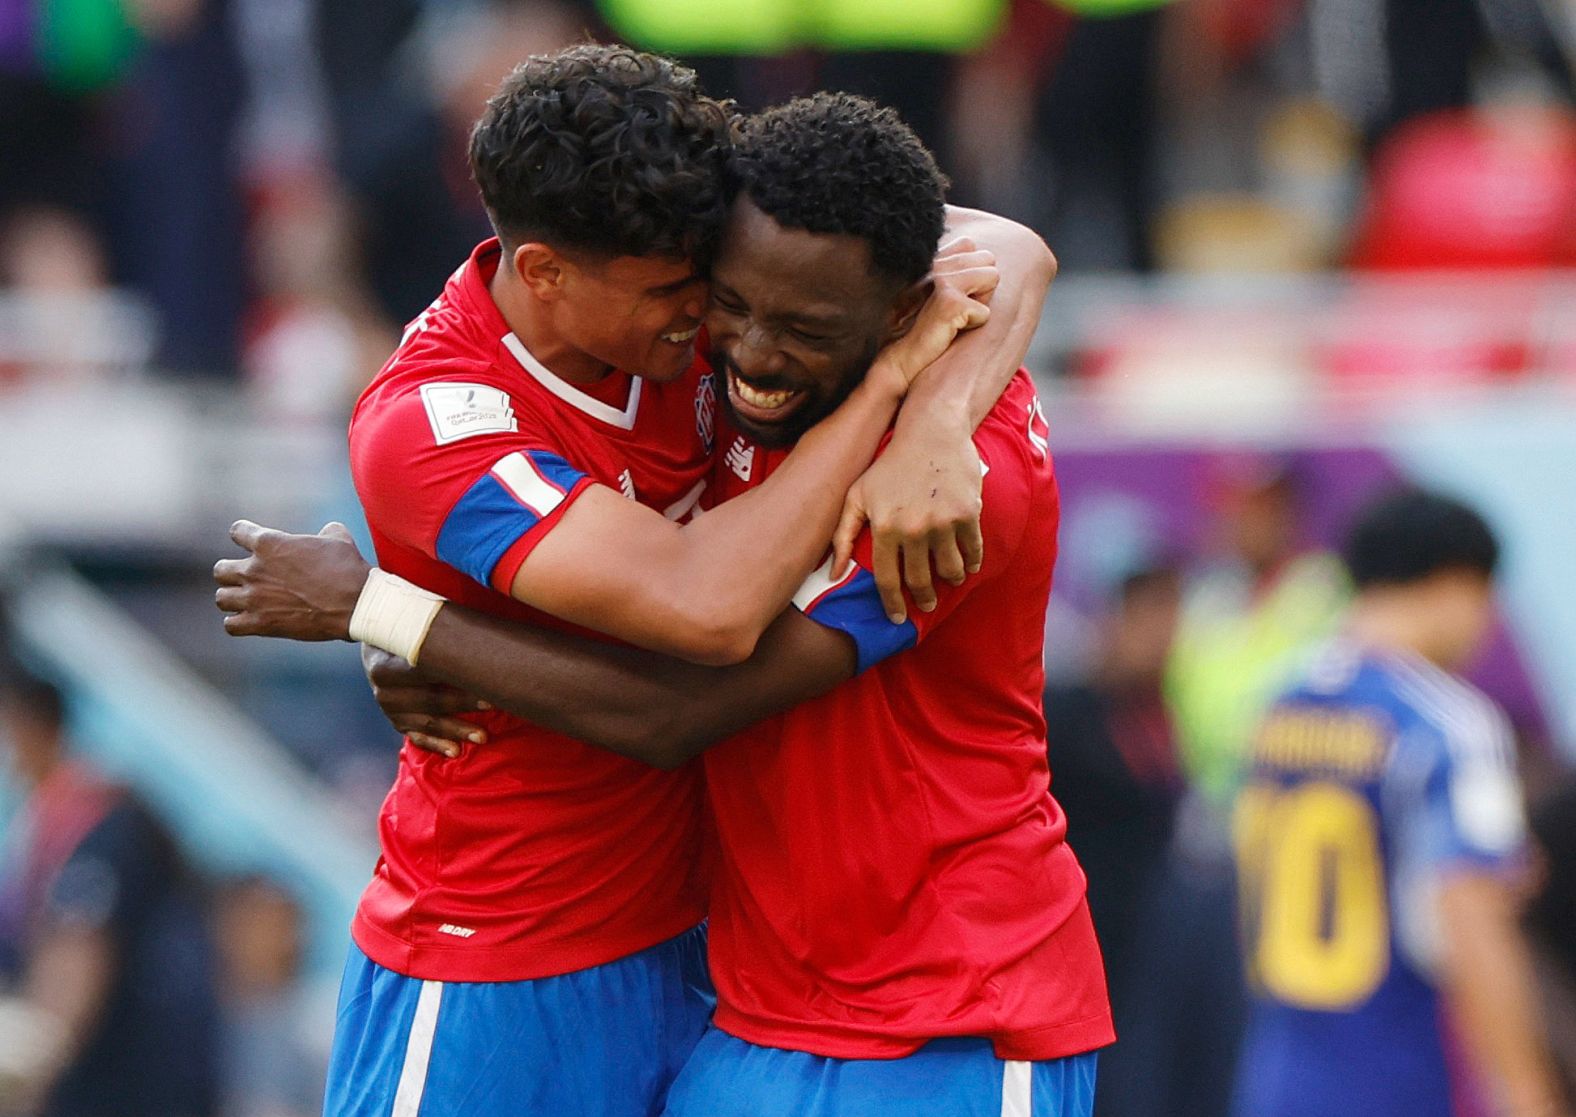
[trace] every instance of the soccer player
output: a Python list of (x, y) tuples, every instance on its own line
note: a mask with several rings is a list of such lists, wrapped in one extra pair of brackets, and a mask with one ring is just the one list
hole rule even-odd
[[(872, 539), (864, 533), (848, 570), (829, 558), (739, 666), (713, 667), (505, 622), (444, 604), (421, 639), (383, 642), (433, 675), (551, 728), (676, 771), (705, 749), (706, 783), (722, 851), (711, 898), (711, 966), (719, 997), (716, 1020), (674, 1086), (667, 1112), (676, 1115), (868, 1117), (917, 1113), (1087, 1115), (1092, 1107), (1095, 1050), (1113, 1038), (1100, 961), (1084, 899), (1084, 877), (1064, 842), (1065, 820), (1048, 789), (1041, 693), (1043, 625), (1054, 558), (1058, 500), (1044, 418), (1028, 375), (1020, 371), (974, 437), (984, 475), (984, 568), (962, 586), (940, 586), (938, 606), (893, 620), (874, 583)], [(722, 431), (714, 516), (757, 494), (801, 451), (813, 418), (862, 385), (896, 297), (924, 274), (941, 230), (942, 184), (931, 156), (897, 118), (858, 98), (820, 94), (745, 122), (734, 151), (741, 187), (713, 273), (710, 330), (731, 428)], [(225, 600), (236, 629), (275, 635), (347, 634), (368, 570), (346, 541), (249, 530), (255, 554)]]
[(1519, 1117), (1564, 1114), (1538, 1023), (1528, 951), (1519, 928), (1518, 879), (1523, 871), (1524, 824), (1510, 733), (1503, 715), (1488, 698), (1455, 675), (1478, 647), (1492, 619), (1492, 581), (1500, 552), (1490, 529), (1472, 509), (1442, 496), (1410, 491), (1387, 497), (1366, 511), (1352, 533), (1345, 557), (1357, 593), (1342, 634), (1319, 653), (1294, 686), (1272, 707), (1255, 738), (1251, 779), (1238, 801), (1238, 833), (1246, 953), (1255, 1002), (1241, 1061), (1235, 1112), (1241, 1117), (1440, 1117), (1483, 1112)]
[[(707, 292), (701, 273), (725, 213), (729, 117), (698, 93), (690, 72), (629, 49), (585, 46), (525, 63), (490, 104), (471, 141), (472, 167), (499, 238), (477, 248), (360, 399), (351, 426), (352, 469), (382, 566), (428, 591), (514, 621), (581, 625), (699, 662), (743, 659), (824, 550), (850, 486), (867, 465), (914, 373), (985, 310), (962, 293), (978, 266), (907, 284), (857, 327), (879, 342), (899, 337), (856, 390), (807, 416), (821, 419), (768, 486), (694, 521), (710, 468), (716, 403), (710, 371), (693, 357)], [(328, 1114), (449, 1112), (644, 1114), (656, 1109), (709, 1014), (700, 922), (706, 911), (699, 770), (658, 771), (493, 710), (472, 715), (494, 744), (449, 765), (407, 748), (380, 822), (382, 858), (355, 915), (326, 1106)], [(1028, 337), (1011, 325), (957, 356), (934, 401), (986, 408), (1021, 357), (991, 355)], [(420, 629), (432, 598), (402, 598), (407, 583), (385, 577), (365, 613), (368, 639)], [(927, 407), (896, 438), (931, 451), (939, 439)], [(968, 537), (939, 556), (961, 577)], [(963, 427), (961, 455), (978, 490), (978, 463)], [(941, 487), (951, 476), (926, 469), (908, 482)], [(838, 299), (852, 279), (830, 276), (825, 295)], [(1024, 284), (1035, 307), (1045, 288)]]

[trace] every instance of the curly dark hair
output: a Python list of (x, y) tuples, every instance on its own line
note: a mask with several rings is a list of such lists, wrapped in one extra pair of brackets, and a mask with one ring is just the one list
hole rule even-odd
[(530, 57), (509, 75), (470, 134), (471, 170), (495, 229), (507, 248), (535, 239), (567, 249), (612, 256), (710, 257), (730, 203), (726, 166), (730, 145), (731, 108), (701, 94), (694, 72), (666, 58), (619, 46), (583, 44), (549, 55)]
[(946, 181), (932, 154), (894, 111), (852, 93), (822, 93), (794, 100), (740, 121), (735, 135), (732, 168), (738, 186), (756, 206), (782, 226), (816, 233), (845, 234), (863, 238), (869, 245), (876, 271), (908, 285), (928, 273), (943, 231)]
[(1449, 497), (1417, 489), (1402, 489), (1381, 498), (1361, 512), (1344, 550), (1344, 558), (1354, 585), (1360, 589), (1377, 585), (1408, 585), (1445, 571), (1468, 571), (1492, 578), (1499, 563), (1500, 547), (1489, 525), (1472, 507)]

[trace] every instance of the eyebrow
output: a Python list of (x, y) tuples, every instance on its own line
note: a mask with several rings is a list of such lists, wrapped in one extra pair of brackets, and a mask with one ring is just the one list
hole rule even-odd
[[(795, 326), (806, 326), (818, 329), (833, 330), (847, 328), (849, 324), (849, 316), (842, 310), (831, 310), (824, 313), (819, 313), (812, 311), (799, 312), (777, 316)], [(741, 303), (747, 302), (737, 291), (720, 278), (713, 276), (712, 281), (713, 295), (719, 294)]]

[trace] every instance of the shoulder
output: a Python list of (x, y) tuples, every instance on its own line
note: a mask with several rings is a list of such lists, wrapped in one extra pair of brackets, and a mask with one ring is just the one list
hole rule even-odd
[(1466, 681), (1421, 660), (1392, 660), (1387, 666), (1386, 676), (1391, 691), (1415, 724), (1443, 746), (1450, 761), (1457, 764), (1486, 763), (1497, 765), (1513, 763), (1513, 742), (1508, 720), (1492, 699)]

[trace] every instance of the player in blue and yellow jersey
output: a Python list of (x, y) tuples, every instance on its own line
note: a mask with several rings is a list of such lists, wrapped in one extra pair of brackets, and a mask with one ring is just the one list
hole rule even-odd
[(1342, 634), (1314, 658), (1297, 683), (1270, 710), (1255, 738), (1251, 776), (1238, 801), (1237, 829), (1245, 951), (1255, 1002), (1239, 1072), (1236, 1117), (1463, 1117), (1467, 1114), (1564, 1115), (1536, 1014), (1532, 972), (1518, 924), (1517, 882), (1525, 869), (1523, 814), (1509, 726), (1494, 702), (1452, 673), (1471, 658), (1491, 623), (1498, 542), (1477, 512), (1449, 498), (1413, 491), (1386, 497), (1360, 518), (1346, 555), (1357, 594)]

